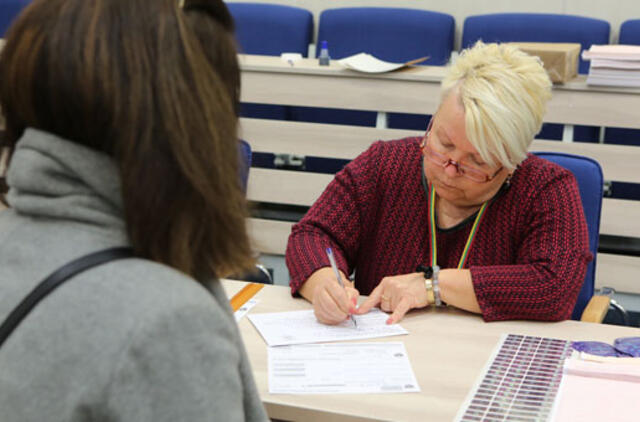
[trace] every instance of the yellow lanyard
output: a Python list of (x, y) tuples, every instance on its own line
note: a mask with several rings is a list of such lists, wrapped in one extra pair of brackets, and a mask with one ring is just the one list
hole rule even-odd
[[(431, 266), (437, 266), (437, 246), (436, 235), (435, 202), (436, 194), (435, 189), (432, 184), (430, 191), (429, 200), (429, 215), (430, 223), (431, 245)], [(480, 224), (481, 219), (489, 202), (487, 200), (481, 207), (477, 215), (459, 261), (457, 268), (461, 270), (465, 266), (473, 240)]]

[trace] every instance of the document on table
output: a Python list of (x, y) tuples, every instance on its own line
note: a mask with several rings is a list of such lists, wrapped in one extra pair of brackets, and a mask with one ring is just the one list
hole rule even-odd
[(268, 361), (269, 393), (274, 394), (303, 394), (390, 393), (419, 392), (420, 388), (413, 372), (403, 342), (385, 342), (379, 343), (312, 344), (268, 348)]
[(388, 315), (376, 308), (363, 315), (353, 315), (357, 322), (356, 328), (351, 320), (347, 320), (337, 325), (332, 326), (323, 324), (318, 322), (312, 310), (272, 313), (252, 314), (248, 317), (266, 342), (268, 346), (276, 346), (350, 340), (357, 340), (382, 337), (409, 334), (406, 330), (397, 324), (387, 325)]
[(240, 321), (241, 318), (246, 314), (258, 303), (258, 299), (250, 299), (236, 311), (235, 310), (234, 315), (236, 322)]

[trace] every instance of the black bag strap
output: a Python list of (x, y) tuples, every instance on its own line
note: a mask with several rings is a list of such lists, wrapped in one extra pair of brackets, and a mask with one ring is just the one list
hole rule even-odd
[(83, 256), (70, 262), (56, 270), (36, 286), (18, 305), (9, 315), (0, 327), (0, 349), (6, 340), (20, 323), (39, 302), (50, 293), (66, 281), (78, 274), (93, 267), (115, 260), (126, 258), (133, 257), (133, 249), (126, 247), (118, 247), (100, 251)]

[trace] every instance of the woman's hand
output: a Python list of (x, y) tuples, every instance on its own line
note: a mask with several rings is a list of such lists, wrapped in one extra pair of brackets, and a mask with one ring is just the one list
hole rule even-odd
[(356, 307), (359, 293), (345, 275), (341, 271), (341, 277), (346, 287), (341, 287), (337, 280), (333, 271), (330, 267), (324, 267), (314, 272), (303, 285), (300, 290), (301, 295), (312, 302), (315, 315), (319, 322), (326, 324), (333, 325), (340, 323), (350, 317), (350, 315), (356, 313)]
[(427, 295), (423, 273), (411, 273), (409, 274), (385, 277), (362, 304), (357, 310), (357, 314), (363, 314), (369, 312), (370, 309), (379, 304), (381, 309), (386, 312), (392, 312), (392, 315), (387, 319), (387, 324), (392, 324), (400, 321), (409, 310), (424, 307), (428, 305)]

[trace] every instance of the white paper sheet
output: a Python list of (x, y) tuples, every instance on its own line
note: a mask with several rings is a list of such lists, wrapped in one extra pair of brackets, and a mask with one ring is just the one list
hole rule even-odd
[(234, 316), (237, 323), (245, 314), (246, 314), (257, 304), (259, 300), (257, 299), (250, 299), (236, 311), (234, 312)]
[(383, 61), (367, 53), (361, 53), (339, 60), (339, 63), (343, 66), (350, 69), (366, 73), (384, 73), (393, 71), (401, 68), (405, 66), (405, 63), (394, 63)]
[(388, 315), (376, 308), (366, 314), (353, 316), (357, 321), (357, 329), (351, 320), (347, 320), (338, 325), (332, 326), (319, 323), (312, 310), (272, 313), (252, 314), (247, 317), (258, 330), (268, 346), (276, 346), (350, 340), (357, 340), (407, 334), (409, 333), (398, 324), (386, 325)]
[(298, 345), (268, 348), (269, 393), (274, 394), (286, 394), (389, 393), (419, 392), (420, 388), (413, 372), (403, 342), (386, 342), (382, 343), (357, 343)]

